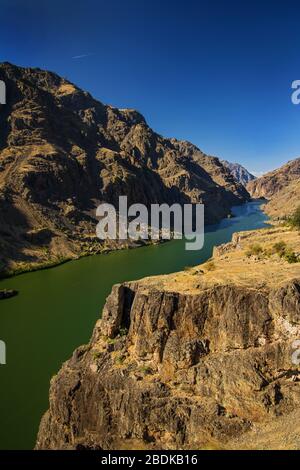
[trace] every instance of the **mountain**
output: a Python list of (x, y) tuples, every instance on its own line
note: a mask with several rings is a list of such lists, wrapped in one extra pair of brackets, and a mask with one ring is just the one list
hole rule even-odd
[(150, 128), (141, 114), (133, 109), (120, 109), (103, 104), (68, 81), (51, 72), (30, 68), (22, 68), (3, 62), (0, 66), (0, 80), (5, 81), (7, 92), (7, 105), (0, 105), (0, 240), (1, 246), (0, 263), (4, 269), (26, 270), (91, 253), (99, 253), (106, 249), (119, 248), (119, 243), (102, 243), (96, 237), (95, 230), (96, 224), (95, 211), (100, 201), (106, 201), (117, 205), (119, 195), (127, 195), (129, 204), (137, 202), (149, 205), (153, 203), (205, 203), (207, 223), (212, 223), (228, 215), (232, 205), (245, 202), (250, 196), (243, 186), (237, 183), (218, 158), (206, 155), (191, 143), (162, 137)]
[[(235, 233), (231, 243), (215, 249), (213, 260), (180, 273), (150, 278), (114, 286), (103, 310), (102, 318), (97, 321), (90, 343), (77, 349), (52, 380), (50, 390), (50, 407), (42, 419), (36, 445), (37, 449), (154, 449), (261, 449), (299, 449), (299, 425), (295, 431), (295, 419), (299, 416), (300, 394), (299, 367), (292, 362), (299, 357), (299, 347), (293, 343), (299, 339), (300, 319), (300, 292), (299, 263), (291, 264), (274, 251), (279, 242), (286, 241), (287, 249), (299, 253), (300, 243), (298, 232), (280, 227), (251, 232)], [(260, 256), (248, 254), (253, 246), (261, 246)]]
[(237, 163), (231, 163), (225, 160), (221, 160), (222, 164), (228, 168), (233, 176), (238, 182), (246, 187), (249, 182), (256, 179), (257, 178), (253, 175), (245, 168), (241, 165)]
[(291, 215), (300, 203), (300, 158), (290, 161), (280, 168), (268, 173), (262, 177), (251, 182), (246, 186), (252, 197), (257, 198), (265, 198), (269, 200), (269, 202), (266, 206), (266, 212), (271, 216), (275, 218), (281, 218)]

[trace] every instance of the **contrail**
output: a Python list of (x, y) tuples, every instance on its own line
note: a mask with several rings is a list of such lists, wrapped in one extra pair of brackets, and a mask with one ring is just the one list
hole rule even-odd
[(94, 55), (94, 53), (90, 53), (86, 54), (78, 55), (72, 57), (72, 59), (80, 59), (88, 57)]

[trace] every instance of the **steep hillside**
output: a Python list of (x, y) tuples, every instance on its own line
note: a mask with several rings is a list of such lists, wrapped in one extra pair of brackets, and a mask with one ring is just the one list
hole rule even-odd
[(231, 163), (225, 160), (222, 160), (223, 165), (227, 167), (230, 171), (233, 176), (238, 182), (246, 187), (249, 182), (256, 179), (256, 177), (249, 172), (246, 168), (241, 165), (237, 163)]
[(100, 243), (95, 236), (95, 210), (100, 201), (107, 201), (117, 205), (119, 195), (128, 195), (129, 204), (136, 202), (148, 205), (152, 203), (173, 203), (202, 202), (206, 205), (206, 222), (215, 222), (229, 213), (232, 205), (242, 203), (250, 197), (247, 191), (233, 179), (230, 173), (217, 158), (207, 156), (192, 144), (174, 139), (166, 139), (152, 131), (141, 114), (131, 109), (119, 109), (105, 105), (93, 99), (91, 95), (53, 73), (35, 69), (17, 67), (4, 62), (0, 67), (0, 80), (5, 80), (7, 91), (7, 105), (0, 105), (0, 240), (1, 246), (0, 261), (3, 267), (26, 268), (88, 253), (100, 252), (107, 248), (117, 248), (117, 244)]
[(253, 198), (265, 198), (271, 201), (266, 206), (266, 211), (270, 216), (279, 218), (289, 216), (296, 208), (300, 203), (300, 158), (299, 158), (289, 162), (280, 168), (269, 173), (260, 178), (249, 183), (247, 188)]
[[(235, 234), (232, 242), (215, 249), (214, 260), (183, 272), (114, 286), (104, 308), (102, 318), (97, 323), (90, 343), (77, 349), (72, 357), (52, 380), (50, 391), (50, 407), (41, 422), (37, 443), (38, 449), (144, 449), (271, 448), (300, 449), (300, 439), (292, 420), (299, 414), (300, 394), (299, 367), (293, 363), (294, 341), (300, 338), (300, 263), (291, 264), (272, 250), (284, 240), (289, 250), (300, 251), (298, 231), (272, 228), (259, 231)], [(248, 253), (259, 244), (263, 250), (259, 255)]]

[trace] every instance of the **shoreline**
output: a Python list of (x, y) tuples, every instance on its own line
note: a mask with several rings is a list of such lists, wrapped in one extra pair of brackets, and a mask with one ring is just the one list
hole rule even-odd
[(46, 270), (55, 268), (64, 264), (74, 261), (78, 261), (83, 258), (96, 256), (103, 255), (108, 255), (115, 252), (127, 250), (131, 250), (159, 244), (165, 243), (173, 240), (163, 240), (156, 243), (148, 243), (117, 248), (113, 249), (112, 247), (111, 249), (105, 248), (102, 252), (96, 253), (84, 253), (77, 256), (61, 259), (63, 260), (55, 260), (39, 264), (35, 266), (31, 266), (27, 268), (18, 268), (14, 271), (4, 271), (0, 273), (0, 281), (13, 278), (19, 276), (23, 274), (28, 274), (33, 272)]
[[(83, 258), (95, 256), (100, 255), (107, 255), (116, 252), (125, 250), (129, 250), (141, 248), (148, 246), (160, 245), (161, 244), (173, 241), (173, 239), (169, 240), (161, 240), (155, 243), (151, 243), (151, 239), (148, 243), (142, 243), (135, 245), (130, 245), (125, 247), (115, 248), (105, 248), (102, 252), (98, 253), (84, 253), (74, 257), (64, 258), (46, 262), (31, 266), (28, 266), (28, 268), (17, 268), (12, 271), (4, 271), (0, 272), (0, 281), (1, 281), (22, 275), (23, 274), (28, 274), (33, 272), (46, 270), (55, 268), (64, 264), (74, 261), (78, 261)], [(264, 209), (268, 201), (264, 199), (258, 198), (254, 198), (243, 204), (244, 205), (255, 202), (264, 201), (261, 206), (261, 210), (267, 215)], [(208, 228), (212, 227), (229, 218), (230, 213), (227, 217), (222, 219), (215, 224), (211, 224), (207, 225)], [(232, 206), (231, 209), (234, 207), (241, 207), (239, 206)], [(272, 223), (272, 219), (269, 219), (269, 222)]]

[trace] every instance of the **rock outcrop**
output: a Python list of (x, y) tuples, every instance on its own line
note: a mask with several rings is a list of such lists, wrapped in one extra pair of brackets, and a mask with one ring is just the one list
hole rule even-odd
[(15, 296), (19, 293), (15, 290), (9, 289), (3, 289), (5, 290), (0, 290), (0, 300), (1, 300), (7, 299)]
[(148, 205), (152, 203), (204, 203), (206, 208), (206, 222), (216, 222), (228, 214), (232, 205), (242, 203), (249, 199), (247, 191), (235, 181), (230, 173), (217, 158), (206, 155), (195, 146), (187, 142), (164, 138), (152, 131), (141, 114), (133, 109), (119, 109), (97, 102), (91, 95), (53, 73), (37, 69), (17, 67), (4, 62), (0, 67), (0, 79), (6, 83), (7, 95), (7, 105), (0, 105), (0, 266), (18, 268), (26, 264), (31, 266), (73, 257), (83, 254), (96, 253), (108, 248), (118, 248), (118, 244), (111, 243), (108, 247), (96, 238), (95, 229), (96, 223), (95, 210), (101, 200), (117, 205), (119, 195), (127, 195), (129, 205), (136, 202)]
[[(183, 449), (230, 448), (242, 436), (246, 437), (235, 446), (247, 449), (247, 435), (267, 423), (271, 434), (280, 419), (296, 412), (300, 404), (300, 386), (298, 365), (293, 364), (294, 340), (300, 338), (300, 268), (277, 259), (259, 260), (245, 257), (247, 246), (257, 239), (272, 243), (286, 234), (290, 244), (299, 244), (297, 233), (268, 229), (255, 233), (237, 234), (230, 250), (220, 250), (210, 262), (184, 272), (114, 286), (104, 308), (102, 317), (97, 323), (90, 343), (77, 349), (72, 357), (52, 380), (50, 391), (50, 407), (42, 419), (36, 445), (37, 449)], [(300, 448), (300, 439), (294, 439), (290, 447)], [(275, 275), (279, 268), (282, 277)]]
[(225, 160), (221, 160), (224, 166), (228, 168), (235, 179), (237, 181), (241, 184), (246, 187), (249, 182), (255, 180), (256, 178), (254, 175), (249, 172), (246, 168), (241, 165), (237, 163), (232, 163)]
[(266, 206), (266, 212), (271, 216), (275, 218), (281, 218), (290, 216), (299, 205), (300, 197), (300, 158), (298, 158), (289, 162), (285, 165), (278, 169), (268, 173), (262, 177), (250, 182), (247, 186), (247, 188), (253, 198), (264, 198), (270, 201)]

